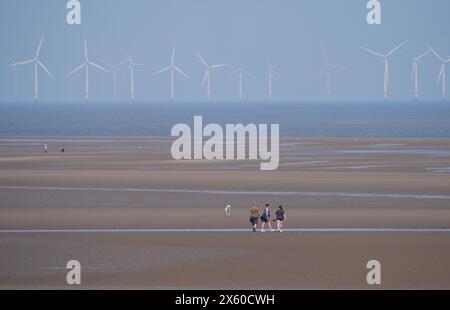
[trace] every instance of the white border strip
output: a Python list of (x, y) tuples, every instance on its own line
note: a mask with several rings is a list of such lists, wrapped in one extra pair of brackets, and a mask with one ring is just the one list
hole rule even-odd
[[(237, 228), (165, 228), (145, 229), (147, 228), (135, 229), (120, 228), (116, 229), (110, 228), (99, 229), (94, 228), (90, 229), (6, 229), (0, 230), (0, 234), (21, 234), (52, 233), (232, 233), (251, 232), (251, 229)], [(450, 228), (288, 228), (283, 230), (284, 232), (307, 233), (450, 233)], [(268, 229), (266, 232), (270, 232)]]

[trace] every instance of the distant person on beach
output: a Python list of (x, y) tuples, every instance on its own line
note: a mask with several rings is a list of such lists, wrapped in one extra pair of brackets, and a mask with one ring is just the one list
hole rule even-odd
[(251, 208), (250, 209), (250, 220), (252, 227), (253, 232), (256, 232), (256, 228), (258, 223), (258, 220), (261, 215), (261, 211), (256, 205), (256, 203), (253, 203)]
[(265, 204), (265, 207), (261, 216), (262, 224), (261, 232), (265, 232), (265, 230), (264, 228), (266, 223), (267, 223), (269, 227), (271, 232), (273, 231), (270, 221), (270, 215), (271, 217), (270, 210), (270, 204), (266, 203), (268, 204)]
[(47, 153), (48, 149), (48, 145), (46, 144), (44, 144), (44, 153)]
[(283, 222), (286, 218), (286, 215), (284, 210), (282, 206), (280, 205), (277, 210), (276, 212), (276, 216), (277, 226), (278, 232), (283, 232)]
[(64, 153), (65, 151), (64, 147), (63, 149), (62, 147), (61, 152)]

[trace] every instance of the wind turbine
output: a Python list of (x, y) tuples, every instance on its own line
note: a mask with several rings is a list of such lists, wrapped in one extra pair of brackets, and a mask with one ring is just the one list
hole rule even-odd
[(242, 67), (239, 68), (232, 73), (235, 74), (239, 74), (239, 99), (242, 100), (243, 98), (243, 78), (244, 74), (247, 75), (249, 75), (246, 70)]
[(441, 67), (437, 83), (442, 82), (442, 95), (444, 102), (446, 99), (446, 64), (450, 62), (450, 57), (446, 60), (440, 56), (437, 52), (428, 45), (428, 46), (431, 51), (441, 62)]
[(34, 88), (35, 94), (34, 99), (36, 103), (37, 102), (39, 98), (39, 87), (38, 70), (38, 66), (40, 66), (53, 80), (54, 78), (53, 77), (46, 67), (39, 59), (40, 52), (43, 42), (44, 38), (42, 35), (34, 57), (33, 59), (23, 61), (11, 64), (14, 68), (15, 67), (32, 63), (34, 64), (34, 82), (35, 90)]
[(85, 38), (84, 41), (84, 62), (79, 66), (69, 73), (68, 76), (69, 77), (76, 73), (82, 69), (85, 68), (85, 79), (86, 77), (85, 86), (85, 99), (87, 103), (89, 100), (89, 66), (91, 66), (106, 72), (110, 72), (109, 71), (99, 65), (94, 63), (89, 60), (88, 51), (86, 40)]
[(112, 64), (105, 62), (104, 63), (111, 68), (112, 68), (113, 82), (113, 97), (114, 101), (117, 101), (117, 69), (129, 59), (126, 59), (121, 62), (116, 64)]
[(268, 68), (268, 69), (265, 75), (268, 76), (268, 94), (270, 99), (272, 99), (272, 80), (273, 74), (278, 75), (278, 73), (272, 69), (272, 66), (270, 62)]
[(203, 59), (199, 53), (196, 53), (197, 56), (202, 63), (205, 67), (206, 70), (205, 73), (204, 77), (201, 84), (203, 86), (205, 86), (205, 82), (206, 84), (207, 98), (210, 99), (210, 73), (211, 69), (214, 69), (222, 67), (229, 66), (226, 64), (212, 65), (208, 65), (204, 59)]
[(389, 66), (388, 61), (389, 57), (393, 54), (399, 49), (405, 45), (408, 41), (406, 41), (401, 44), (397, 46), (386, 54), (386, 56), (366, 48), (362, 47), (360, 48), (371, 54), (384, 59), (384, 99), (386, 102), (388, 98), (389, 84)]
[(431, 52), (430, 48), (428, 51), (424, 53), (419, 56), (413, 58), (412, 74), (412, 78), (414, 86), (414, 89), (415, 101), (418, 101), (419, 95), (419, 86), (418, 69), (418, 65), (420, 60)]
[(135, 66), (143, 66), (143, 64), (139, 63), (134, 63), (130, 56), (128, 56), (127, 59), (129, 64), (128, 69), (128, 70), (130, 73), (130, 96), (131, 102), (133, 102), (135, 98), (134, 76), (134, 72)]
[(315, 80), (321, 76), (325, 73), (326, 75), (326, 100), (330, 100), (330, 73), (332, 69), (338, 69), (342, 70), (351, 71), (352, 70), (348, 68), (343, 66), (329, 63), (329, 59), (327, 54), (324, 48), (322, 48), (322, 52), (326, 63), (323, 69), (317, 74), (313, 80)]
[(175, 45), (173, 45), (171, 58), (171, 62), (169, 66), (153, 73), (153, 75), (157, 75), (161, 73), (166, 71), (170, 71), (171, 77), (171, 100), (174, 100), (175, 94), (174, 81), (175, 83), (175, 71), (187, 78), (190, 79), (190, 77), (174, 64), (175, 60)]

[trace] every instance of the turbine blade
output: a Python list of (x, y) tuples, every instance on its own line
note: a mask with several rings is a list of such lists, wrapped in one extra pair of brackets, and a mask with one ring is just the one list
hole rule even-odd
[(210, 65), (209, 67), (210, 69), (224, 67), (229, 65), (227, 64), (220, 64), (218, 65)]
[(173, 45), (172, 53), (171, 58), (171, 64), (173, 65), (174, 64), (175, 56), (175, 45)]
[(40, 52), (42, 45), (44, 37), (42, 35), (39, 43), (38, 46), (35, 56), (36, 60), (37, 59), (40, 53)]
[(201, 86), (205, 86), (204, 85), (208, 77), (209, 73), (208, 69), (205, 73), (204, 77), (202, 81)]
[(88, 64), (85, 62), (76, 68), (71, 72), (67, 75), (69, 77), (79, 71), (86, 65)]
[(30, 59), (32, 60), (27, 60), (19, 62), (12, 64), (12, 66), (16, 66), (23, 65), (31, 63), (35, 61), (34, 59)]
[(443, 76), (445, 68), (445, 65), (442, 65), (441, 68), (439, 76), (437, 82), (438, 85), (441, 80)]
[(85, 59), (87, 62), (88, 58), (88, 52), (86, 38), (84, 40), (84, 51)]
[(92, 62), (87, 63), (105, 72), (109, 72), (108, 70), (104, 68), (99, 65)]
[(379, 57), (384, 58), (385, 56), (381, 54), (371, 50), (364, 47), (359, 47), (363, 50), (369, 53)]
[(431, 50), (429, 50), (416, 58), (419, 60), (424, 57), (430, 53), (431, 53)]
[(412, 72), (411, 77), (414, 82), (416, 67), (416, 63), (414, 62), (412, 66)]
[(47, 68), (46, 67), (41, 61), (37, 60), (38, 63), (45, 72), (53, 79), (54, 79), (54, 78)]
[(444, 60), (433, 48), (429, 45), (427, 45), (428, 47), (431, 51), (440, 61), (444, 61)]
[(197, 51), (196, 54), (196, 55), (205, 67), (208, 67), (208, 64), (206, 62)]
[(172, 66), (167, 66), (169, 67), (164, 68), (153, 73), (153, 75), (156, 75), (166, 71), (170, 69), (171, 67)]
[(179, 68), (175, 66), (173, 66), (174, 69), (181, 74), (187, 78), (190, 79), (190, 77)]
[(321, 75), (322, 77), (322, 75), (328, 68), (327, 64), (320, 72), (318, 72), (312, 80), (313, 81), (317, 80)]
[(351, 69), (344, 66), (332, 64), (330, 64), (330, 67), (339, 69), (348, 71), (352, 71)]
[(388, 57), (394, 53), (399, 49), (405, 45), (408, 41), (406, 41), (402, 43), (397, 46), (389, 52), (386, 56), (387, 57)]

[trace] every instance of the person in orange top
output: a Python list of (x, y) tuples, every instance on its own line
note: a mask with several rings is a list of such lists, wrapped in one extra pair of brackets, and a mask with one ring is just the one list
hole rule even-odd
[(261, 214), (261, 210), (256, 206), (256, 203), (253, 203), (251, 208), (250, 209), (250, 221), (252, 226), (253, 232), (256, 232), (256, 228), (258, 223), (258, 220)]

